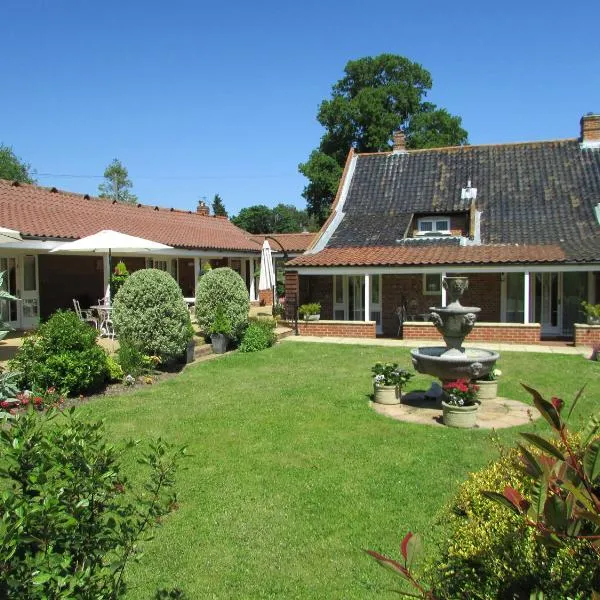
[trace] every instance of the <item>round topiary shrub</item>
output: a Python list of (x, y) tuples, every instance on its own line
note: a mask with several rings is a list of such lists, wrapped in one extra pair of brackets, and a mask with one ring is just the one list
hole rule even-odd
[(145, 354), (158, 356), (163, 361), (169, 361), (182, 357), (193, 335), (189, 313), (178, 285), (171, 275), (163, 271), (155, 269), (143, 269), (135, 272), (127, 278), (114, 299), (113, 319), (115, 330), (121, 343), (129, 344)]
[(20, 386), (40, 393), (50, 388), (56, 388), (60, 393), (73, 395), (95, 391), (105, 384), (108, 374), (107, 354), (96, 342), (98, 333), (96, 329), (81, 321), (74, 312), (58, 310), (35, 332), (26, 336), (21, 347), (9, 364), (9, 370), (19, 372)]
[(205, 273), (201, 278), (197, 287), (195, 312), (198, 323), (204, 333), (208, 334), (211, 330), (218, 308), (221, 307), (225, 315), (230, 321), (232, 328), (232, 338), (240, 339), (247, 324), (250, 304), (248, 291), (243, 280), (238, 273), (227, 267), (213, 269)]

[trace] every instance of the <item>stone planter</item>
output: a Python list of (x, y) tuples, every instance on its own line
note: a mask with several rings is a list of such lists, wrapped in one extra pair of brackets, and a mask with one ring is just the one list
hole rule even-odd
[(374, 401), (380, 404), (391, 405), (400, 404), (401, 400), (401, 389), (397, 386), (374, 386)]
[(479, 404), (475, 404), (470, 406), (458, 406), (450, 405), (443, 401), (442, 400), (443, 416), (443, 421), (446, 426), (458, 428), (473, 428), (476, 424), (477, 412), (479, 408)]
[(320, 314), (313, 314), (311, 315), (305, 315), (304, 318), (305, 321), (316, 321), (320, 320)]
[(227, 349), (228, 337), (224, 334), (211, 334), (211, 340), (213, 353), (217, 354), (221, 354), (225, 353)]
[(498, 384), (497, 380), (489, 381), (481, 381), (479, 380), (475, 382), (479, 389), (477, 393), (478, 400), (491, 400), (497, 397)]
[(193, 339), (188, 345), (186, 349), (186, 364), (192, 363), (194, 360), (195, 341), (194, 343)]

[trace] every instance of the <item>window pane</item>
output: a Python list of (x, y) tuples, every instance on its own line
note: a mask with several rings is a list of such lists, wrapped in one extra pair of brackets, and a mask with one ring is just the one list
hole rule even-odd
[(441, 275), (435, 273), (431, 274), (425, 274), (425, 292), (430, 293), (441, 293)]
[(524, 273), (508, 273), (506, 276), (507, 302), (506, 309), (506, 322), (523, 323), (524, 319)]
[(419, 224), (419, 230), (422, 232), (429, 232), (433, 231), (433, 225), (432, 221), (420, 221)]
[(335, 303), (339, 304), (343, 304), (343, 276), (337, 275), (335, 278)]
[(588, 299), (588, 274), (584, 272), (563, 272), (563, 333), (566, 335), (573, 335), (574, 323), (586, 323), (586, 318), (581, 306), (581, 302)]
[(35, 256), (25, 256), (24, 259), (24, 291), (34, 291), (37, 289), (36, 280), (36, 263)]
[(380, 275), (375, 275), (371, 277), (371, 302), (374, 304), (379, 304), (379, 300), (380, 292), (379, 288), (380, 280)]
[(449, 222), (446, 220), (437, 220), (436, 223), (436, 231), (448, 231), (449, 229)]

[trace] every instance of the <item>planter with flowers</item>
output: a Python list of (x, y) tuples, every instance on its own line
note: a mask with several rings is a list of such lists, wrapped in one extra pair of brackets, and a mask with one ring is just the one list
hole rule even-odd
[(492, 400), (497, 397), (498, 387), (498, 379), (502, 374), (501, 370), (493, 368), (484, 378), (476, 380), (479, 388), (477, 395), (478, 400)]
[(476, 425), (477, 411), (480, 404), (477, 398), (477, 394), (479, 386), (466, 379), (458, 379), (456, 380), (447, 382), (442, 386), (447, 398), (442, 400), (443, 416), (443, 421), (446, 426), (460, 428), (471, 428)]
[(318, 321), (320, 318), (321, 303), (315, 302), (301, 305), (298, 310), (300, 315), (302, 315), (305, 321)]
[(407, 371), (399, 368), (398, 363), (384, 363), (378, 362), (372, 367), (374, 391), (374, 401), (381, 404), (393, 405), (401, 402), (402, 387), (415, 375)]

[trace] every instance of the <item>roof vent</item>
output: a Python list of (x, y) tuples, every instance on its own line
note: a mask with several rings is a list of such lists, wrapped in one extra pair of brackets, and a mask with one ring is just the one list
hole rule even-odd
[(90, 195), (88, 194), (86, 194), (82, 197), (86, 200), (90, 200)]
[(117, 200), (113, 200), (112, 203), (113, 205), (117, 204)]
[(170, 212), (174, 212), (174, 208), (172, 206), (170, 209)]
[(16, 181), (13, 181), (11, 185), (14, 187), (18, 187), (20, 186), (20, 182), (15, 180)]
[(142, 206), (141, 202), (140, 204), (139, 202), (137, 205), (137, 208), (141, 208)]
[(159, 207), (157, 206), (155, 206), (154, 209), (155, 211), (159, 211)]
[(51, 193), (57, 193), (58, 191), (59, 190), (55, 187), (52, 187), (50, 190)]
[(469, 179), (466, 187), (462, 188), (461, 195), (461, 200), (475, 200), (477, 196), (477, 188), (471, 186), (471, 180)]

